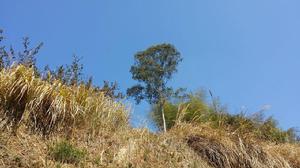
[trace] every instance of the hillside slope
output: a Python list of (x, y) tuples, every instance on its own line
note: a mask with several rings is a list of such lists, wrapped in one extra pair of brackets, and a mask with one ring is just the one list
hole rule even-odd
[(0, 126), (2, 130), (0, 134), (0, 167), (196, 167), (205, 168), (214, 167), (227, 168), (231, 167), (260, 168), (276, 167), (281, 168), (300, 168), (300, 144), (282, 143), (275, 143), (252, 138), (242, 138), (233, 133), (218, 129), (213, 129), (207, 124), (200, 124), (178, 123), (166, 133), (153, 134), (146, 129), (135, 129), (130, 127), (128, 123), (129, 115), (126, 106), (107, 97), (102, 93), (93, 88), (89, 88), (84, 85), (74, 86), (66, 86), (57, 81), (43, 81), (35, 75), (33, 70), (22, 66), (18, 66), (13, 68), (0, 70)]

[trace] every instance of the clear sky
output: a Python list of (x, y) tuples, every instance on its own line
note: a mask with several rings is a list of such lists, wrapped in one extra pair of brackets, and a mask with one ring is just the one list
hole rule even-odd
[[(257, 111), (264, 105), (271, 107), (266, 114), (274, 116), (283, 128), (300, 127), (300, 0), (176, 0), (51, 0), (47, 1), (35, 0), (0, 0), (0, 28), (4, 29), (7, 43), (18, 47), (23, 36), (30, 36), (33, 45), (40, 41), (45, 44), (40, 53), (38, 59), (40, 67), (49, 63), (53, 68), (58, 65), (69, 63), (73, 53), (83, 57), (85, 67), (85, 74), (93, 75), (96, 82), (100, 84), (104, 80), (117, 81), (123, 91), (135, 83), (131, 78), (129, 69), (133, 61), (133, 55), (138, 51), (145, 49), (151, 45), (166, 42), (174, 44), (181, 53), (184, 59), (171, 84), (175, 87), (186, 87), (191, 90), (202, 88), (211, 89), (215, 95), (218, 95), (223, 103), (228, 105), (232, 112), (237, 112), (242, 108), (246, 108), (249, 113)], [(139, 119), (144, 119), (144, 113), (148, 111), (145, 104), (135, 108), (133, 123), (137, 123)]]

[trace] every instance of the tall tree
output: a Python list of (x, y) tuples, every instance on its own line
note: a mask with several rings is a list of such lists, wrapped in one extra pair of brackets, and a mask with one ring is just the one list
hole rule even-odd
[(138, 81), (140, 83), (133, 86), (127, 90), (127, 95), (134, 98), (138, 104), (144, 99), (148, 101), (152, 105), (158, 105), (163, 119), (164, 131), (166, 131), (166, 126), (163, 108), (166, 99), (173, 93), (173, 89), (171, 87), (167, 87), (167, 82), (171, 79), (173, 74), (177, 72), (177, 68), (178, 64), (182, 61), (181, 55), (173, 45), (169, 44), (161, 44), (152, 46), (144, 51), (136, 53), (134, 57), (135, 61), (134, 65), (132, 65), (130, 70), (133, 79)]

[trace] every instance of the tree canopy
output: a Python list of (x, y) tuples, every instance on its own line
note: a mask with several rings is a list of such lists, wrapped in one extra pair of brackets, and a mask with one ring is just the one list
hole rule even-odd
[(173, 89), (169, 87), (167, 87), (167, 83), (171, 78), (174, 73), (177, 72), (177, 66), (182, 60), (181, 55), (173, 45), (169, 44), (161, 44), (152, 46), (144, 51), (139, 52), (134, 56), (135, 62), (133, 66), (132, 66), (130, 70), (133, 79), (138, 81), (140, 83), (135, 85), (127, 90), (127, 95), (135, 98), (136, 102), (140, 103), (141, 100), (145, 99), (151, 104), (157, 104), (163, 99), (168, 97), (172, 93)]

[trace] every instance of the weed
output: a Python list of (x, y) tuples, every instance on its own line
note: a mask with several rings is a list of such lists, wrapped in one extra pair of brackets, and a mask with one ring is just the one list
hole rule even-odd
[(69, 142), (67, 141), (61, 141), (51, 147), (50, 146), (49, 154), (54, 160), (62, 163), (66, 163), (77, 164), (85, 158), (87, 153), (86, 150), (83, 150), (76, 147)]

